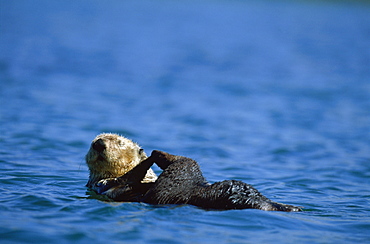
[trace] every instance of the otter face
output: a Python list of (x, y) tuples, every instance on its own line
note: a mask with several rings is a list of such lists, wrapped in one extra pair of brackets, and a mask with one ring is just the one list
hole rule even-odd
[[(119, 177), (125, 174), (132, 169), (142, 161), (146, 159), (147, 157), (143, 149), (141, 149), (139, 145), (126, 138), (115, 134), (105, 133), (97, 136), (92, 142), (89, 150), (86, 156), (86, 163), (90, 171), (90, 178), (87, 186), (91, 187), (92, 184), (102, 179)], [(156, 178), (155, 174), (151, 170), (146, 174), (154, 175), (154, 182)]]

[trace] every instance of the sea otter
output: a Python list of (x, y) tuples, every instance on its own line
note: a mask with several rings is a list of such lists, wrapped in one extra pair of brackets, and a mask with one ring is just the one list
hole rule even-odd
[[(114, 134), (108, 133), (104, 133), (97, 136), (92, 142), (89, 150), (85, 158), (90, 172), (89, 179), (86, 186), (96, 191), (100, 191), (100, 188), (96, 188), (96, 183), (104, 179), (114, 179), (126, 174), (141, 162), (147, 158), (147, 157), (143, 149), (136, 143), (124, 137)], [(158, 178), (152, 169), (148, 168), (147, 172), (141, 177), (140, 182), (149, 185)]]
[[(250, 185), (240, 181), (232, 180), (228, 180), (211, 184), (204, 178), (197, 162), (189, 158), (181, 156), (177, 156), (156, 150), (154, 150), (150, 156), (139, 163), (133, 169), (119, 177), (109, 177), (96, 181), (89, 181), (88, 186), (97, 192), (107, 196), (116, 201), (132, 201), (143, 202), (151, 204), (188, 204), (200, 207), (206, 209), (217, 209), (221, 210), (234, 209), (245, 209), (250, 208), (274, 211), (302, 211), (299, 207), (274, 202), (264, 196)], [(103, 151), (112, 148), (116, 149), (120, 147), (104, 147), (97, 146), (98, 140), (94, 140), (90, 149), (88, 154), (98, 155), (102, 154), (106, 157), (105, 161), (110, 161), (107, 157), (108, 153)], [(154, 183), (152, 180), (144, 182), (148, 171), (155, 162), (163, 171)], [(87, 161), (92, 157), (86, 156), (87, 162), (91, 171), (91, 166), (97, 165)], [(119, 150), (127, 150), (123, 148)], [(91, 151), (98, 151), (93, 153)]]

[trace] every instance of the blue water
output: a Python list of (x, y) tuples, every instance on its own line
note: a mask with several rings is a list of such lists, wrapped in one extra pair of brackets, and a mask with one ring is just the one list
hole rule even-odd
[[(357, 1), (183, 1), (12, 1), (0, 0), (0, 160), (0, 243), (295, 243), (370, 243), (370, 4)], [(210, 182), (232, 179), (242, 180), (253, 185), (272, 200), (305, 207), (301, 213), (268, 212), (256, 210), (207, 211), (191, 206), (153, 206), (141, 203), (106, 203), (88, 195), (85, 186), (89, 174), (84, 159), (92, 139), (101, 132), (119, 133), (137, 142), (149, 153), (155, 148), (196, 159)]]

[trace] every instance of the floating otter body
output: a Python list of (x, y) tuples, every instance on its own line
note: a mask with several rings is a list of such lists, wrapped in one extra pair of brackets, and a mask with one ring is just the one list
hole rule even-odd
[[(274, 202), (264, 196), (250, 185), (240, 181), (230, 180), (209, 184), (203, 176), (199, 166), (196, 161), (186, 157), (172, 155), (161, 151), (153, 150), (151, 156), (140, 162), (131, 170), (119, 177), (102, 179), (89, 186), (99, 193), (107, 196), (116, 201), (130, 201), (143, 202), (151, 204), (189, 204), (207, 209), (245, 209), (250, 208), (274, 211), (302, 211), (299, 207)], [(155, 182), (151, 181), (143, 182), (149, 169), (155, 162), (163, 171)], [(94, 141), (90, 150), (101, 150)]]
[(250, 185), (241, 181), (231, 180), (227, 180), (210, 184), (204, 178), (197, 162), (187, 157), (173, 155), (160, 151), (154, 150), (151, 155), (147, 160), (150, 161), (147, 165), (154, 161), (163, 171), (153, 186), (144, 196), (143, 200), (148, 203), (157, 204), (189, 204), (208, 209), (242, 209), (251, 208), (274, 211), (301, 211), (299, 207), (274, 202), (263, 195)]

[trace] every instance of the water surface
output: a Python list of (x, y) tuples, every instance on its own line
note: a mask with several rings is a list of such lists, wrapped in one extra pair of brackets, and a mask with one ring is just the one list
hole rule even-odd
[[(285, 1), (217, 1), (189, 2), (149, 1), (130, 2), (70, 1), (60, 3), (56, 1), (0, 1), (0, 166), (2, 174), (0, 181), (0, 211), (2, 218), (0, 226), (1, 243), (53, 242), (68, 243), (270, 243), (365, 243), (370, 241), (370, 48), (370, 5), (361, 2)], [(117, 132), (136, 141), (149, 153), (153, 148), (196, 159), (210, 182), (232, 179), (241, 180), (251, 184), (272, 200), (305, 207), (301, 213), (266, 212), (257, 210), (206, 211), (192, 206), (155, 206), (139, 203), (105, 203), (87, 194), (86, 187), (88, 173), (84, 158), (92, 139), (101, 132)]]

